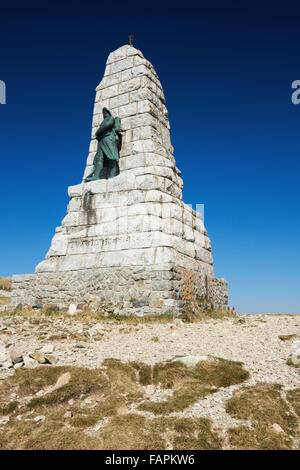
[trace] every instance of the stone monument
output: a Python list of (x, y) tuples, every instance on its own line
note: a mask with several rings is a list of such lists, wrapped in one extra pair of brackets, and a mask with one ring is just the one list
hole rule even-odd
[[(154, 68), (144, 57), (142, 53), (131, 45), (126, 45), (109, 54), (103, 78), (96, 90), (90, 148), (82, 183), (69, 187), (70, 200), (66, 216), (56, 231), (45, 259), (36, 268), (35, 274), (13, 275), (12, 304), (54, 304), (62, 307), (72, 302), (89, 302), (92, 298), (117, 313), (155, 314), (168, 313), (179, 314), (186, 303), (206, 300), (218, 307), (227, 307), (227, 281), (214, 277), (211, 244), (200, 214), (182, 201), (182, 180), (174, 159), (170, 136), (170, 128), (163, 89)], [(110, 125), (105, 127), (102, 123), (110, 121)]]

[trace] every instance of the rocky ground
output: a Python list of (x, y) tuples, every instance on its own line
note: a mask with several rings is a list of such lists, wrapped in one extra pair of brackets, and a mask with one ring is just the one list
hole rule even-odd
[[(292, 390), (299, 390), (299, 378), (298, 357), (300, 346), (300, 315), (246, 315), (220, 320), (209, 319), (194, 323), (184, 323), (179, 318), (166, 323), (132, 324), (123, 321), (118, 322), (66, 315), (12, 315), (8, 312), (1, 312), (0, 317), (0, 384), (16, 373), (16, 369), (43, 367), (73, 366), (94, 369), (99, 368), (105, 359), (111, 358), (118, 359), (125, 363), (133, 361), (153, 365), (181, 356), (187, 357), (186, 364), (191, 367), (201, 360), (217, 357), (232, 361), (242, 362), (244, 367), (249, 373), (249, 377), (241, 383), (215, 388), (214, 393), (201, 397), (185, 409), (172, 411), (168, 416), (182, 418), (210, 418), (213, 427), (223, 441), (223, 448), (233, 448), (227, 433), (229, 429), (245, 425), (250, 427), (254, 424), (244, 412), (246, 420), (237, 413), (228, 413), (227, 403), (233, 396), (237, 396), (237, 390), (247, 387), (256, 387), (260, 383), (281, 385), (281, 396)], [(156, 402), (163, 402), (173, 391), (152, 383), (143, 387), (144, 399)], [(268, 424), (275, 433), (287, 433), (278, 422)], [(298, 448), (299, 444), (293, 433), (292, 441), (291, 448)], [(130, 413), (136, 411), (139, 405), (132, 403), (129, 408)], [(150, 419), (156, 415), (146, 410), (143, 415)], [(0, 426), (5, 429), (5, 419), (0, 417)], [(295, 407), (287, 411), (296, 417)]]

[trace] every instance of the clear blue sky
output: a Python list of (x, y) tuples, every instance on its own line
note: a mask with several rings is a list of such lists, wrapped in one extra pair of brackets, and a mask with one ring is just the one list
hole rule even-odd
[(0, 31), (1, 54), (0, 79), (7, 83), (7, 105), (0, 105), (0, 126), (1, 186), (0, 275), (10, 276), (14, 273), (30, 273), (45, 256), (55, 229), (64, 217), (68, 201), (67, 186), (80, 183), (88, 152), (95, 87), (101, 80), (108, 54), (127, 42), (129, 33), (134, 32), (135, 44), (154, 65), (164, 87), (171, 126), (171, 137), (177, 163), (184, 180), (184, 201), (191, 204), (204, 203), (206, 227), (212, 242), (216, 276), (228, 279), (231, 304), (240, 312), (262, 313), (267, 312), (300, 313), (300, 258), (299, 187), (300, 105), (296, 106), (291, 103), (291, 82), (300, 78), (299, 46), (300, 42), (299, 14), (300, 7), (298, 2), (223, 2), (134, 2), (85, 2), (12, 2), (1, 6)]

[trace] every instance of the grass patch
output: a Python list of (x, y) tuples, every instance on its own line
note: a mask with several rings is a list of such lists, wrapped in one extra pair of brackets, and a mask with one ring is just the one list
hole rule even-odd
[(138, 409), (143, 411), (147, 411), (153, 413), (157, 415), (163, 415), (178, 411), (182, 411), (196, 402), (201, 398), (213, 392), (210, 388), (204, 386), (199, 384), (189, 383), (174, 392), (172, 396), (167, 399), (166, 401), (160, 402), (147, 401), (139, 405)]
[(17, 392), (19, 397), (29, 396), (48, 386), (55, 384), (59, 376), (67, 370), (67, 368), (61, 367), (40, 367), (33, 369), (28, 369), (22, 368), (15, 370), (15, 374), (0, 383), (0, 397), (1, 401), (6, 401), (9, 392)]
[(109, 379), (112, 391), (118, 391), (118, 393), (131, 393), (137, 391), (137, 376), (135, 368), (128, 364), (116, 359), (105, 359), (102, 364), (106, 369), (106, 373)]
[(62, 426), (62, 423), (52, 420), (49, 416), (49, 421), (39, 424), (31, 422), (22, 422), (21, 426), (19, 421), (13, 420), (5, 427), (5, 433), (1, 433), (0, 438), (0, 449), (3, 450), (87, 450), (89, 449), (94, 450), (98, 448), (98, 443), (96, 439), (86, 435), (79, 429), (68, 429)]
[(11, 302), (11, 301), (10, 297), (1, 297), (0, 295), (0, 306), (7, 305)]
[(101, 448), (107, 450), (139, 450), (166, 449), (166, 444), (161, 434), (152, 421), (147, 419), (143, 416), (135, 414), (128, 414), (126, 415), (113, 417), (101, 434)]
[(152, 376), (153, 384), (158, 385), (164, 389), (175, 389), (172, 395), (166, 401), (160, 402), (146, 401), (140, 404), (138, 409), (151, 412), (155, 414), (168, 414), (175, 411), (182, 411), (196, 402), (201, 398), (212, 393), (219, 387), (225, 387), (242, 382), (249, 377), (249, 373), (243, 368), (241, 363), (216, 358), (215, 362), (205, 361), (201, 361), (195, 366), (190, 368), (178, 361), (156, 364), (153, 368)]
[(64, 340), (68, 338), (68, 335), (63, 333), (59, 334), (56, 334), (52, 335), (47, 339), (50, 341), (57, 341)]
[[(97, 392), (105, 395), (109, 395), (110, 389), (108, 381), (104, 374), (99, 370), (92, 370), (80, 367), (53, 367), (55, 369), (55, 374), (57, 378), (63, 373), (70, 372), (71, 376), (70, 382), (60, 388), (56, 389), (49, 393), (43, 396), (34, 398), (28, 403), (27, 408), (32, 409), (46, 405), (52, 405), (64, 403), (71, 399), (78, 399), (81, 395), (85, 395)], [(48, 368), (52, 370), (52, 366)], [(55, 385), (55, 382), (51, 383)]]
[(19, 403), (16, 401), (12, 401), (6, 406), (0, 407), (0, 415), (8, 415), (14, 412), (17, 408)]
[[(0, 449), (146, 449), (160, 450), (171, 447), (175, 449), (218, 449), (222, 447), (222, 439), (213, 431), (209, 420), (160, 416), (151, 420), (140, 414), (130, 413), (130, 404), (139, 405), (145, 397), (142, 386), (152, 384), (166, 388), (171, 387), (175, 389), (173, 395), (163, 403), (146, 402), (152, 407), (156, 405), (155, 414), (169, 413), (175, 410), (183, 410), (201, 396), (212, 393), (211, 384), (221, 384), (228, 383), (227, 374), (231, 373), (231, 383), (236, 383), (248, 374), (239, 363), (217, 359), (214, 363), (203, 361), (195, 367), (189, 368), (178, 362), (160, 363), (152, 366), (139, 362), (124, 363), (116, 359), (105, 359), (100, 369), (92, 370), (84, 368), (68, 366), (63, 367), (45, 366), (34, 369), (17, 369), (13, 375), (0, 382), (0, 413), (11, 418), (5, 426), (5, 432), (0, 433)], [(54, 386), (62, 374), (70, 373), (69, 380), (56, 389), (50, 388)], [(94, 426), (105, 417), (107, 420), (99, 431), (92, 430)], [(46, 417), (43, 421), (33, 421), (38, 414)], [(7, 404), (7, 397), (14, 395), (14, 400)], [(45, 395), (35, 396), (38, 391), (43, 391)], [(225, 368), (229, 369), (225, 374), (220, 371)], [(65, 416), (66, 411), (71, 411), (70, 416)]]
[[(136, 326), (142, 324), (166, 324), (172, 322), (178, 318), (182, 319), (184, 323), (191, 323), (205, 321), (209, 319), (223, 320), (232, 317), (236, 317), (237, 315), (234, 311), (205, 309), (197, 309), (200, 311), (194, 312), (187, 309), (183, 312), (181, 316), (167, 315), (150, 315), (142, 317), (135, 315), (122, 315), (101, 310), (101, 311), (94, 312), (87, 307), (85, 307), (72, 318), (72, 322), (77, 320), (81, 322), (94, 322), (109, 323), (123, 325), (129, 325)], [(5, 312), (6, 315), (17, 316), (38, 320), (42, 317), (71, 319), (68, 313), (49, 306), (44, 306), (41, 310), (29, 308), (13, 309)]]
[(299, 336), (296, 334), (291, 334), (287, 335), (279, 335), (278, 338), (283, 341), (291, 341), (297, 338)]
[(290, 390), (286, 392), (287, 399), (292, 406), (296, 414), (300, 417), (300, 388), (295, 388), (297, 389)]
[(218, 310), (212, 309), (205, 309), (198, 307), (192, 310), (188, 307), (190, 306), (185, 306), (182, 315), (178, 318), (182, 319), (186, 323), (193, 323), (198, 322), (205, 321), (209, 319), (222, 320), (229, 318), (237, 318), (237, 313), (233, 310), (228, 310), (222, 309)]
[[(236, 449), (258, 449), (262, 450), (267, 449), (273, 450), (278, 449), (292, 449), (293, 442), (290, 436), (297, 436), (298, 428), (297, 418), (291, 413), (288, 405), (281, 395), (281, 385), (261, 383), (255, 386), (245, 387), (235, 391), (233, 397), (226, 403), (226, 411), (235, 418), (239, 419), (250, 420), (252, 424), (253, 430), (245, 426), (241, 426), (229, 429), (229, 439), (232, 446)], [(273, 424), (278, 424), (284, 432), (280, 433), (275, 432), (273, 428)]]
[(75, 427), (85, 428), (90, 427), (96, 424), (101, 418), (112, 416), (117, 414), (119, 410), (122, 410), (126, 408), (126, 401), (124, 397), (120, 396), (111, 396), (107, 399), (108, 397), (95, 407), (89, 409), (72, 408), (73, 417), (70, 421), (71, 425)]
[(215, 450), (222, 449), (223, 440), (216, 432), (212, 431), (211, 420), (204, 418), (198, 418), (194, 419), (186, 418), (161, 418), (152, 421), (159, 423), (158, 425), (164, 432), (168, 440), (172, 445), (173, 449), (180, 450)]
[(139, 362), (130, 362), (131, 367), (138, 371), (138, 380), (140, 384), (140, 385), (144, 386), (149, 385), (151, 384), (153, 380), (152, 373), (152, 367), (149, 365)]
[(257, 424), (252, 431), (249, 427), (244, 425), (234, 428), (230, 428), (228, 432), (230, 443), (233, 448), (237, 450), (287, 450), (292, 449), (292, 441), (288, 436), (283, 436), (264, 426)]

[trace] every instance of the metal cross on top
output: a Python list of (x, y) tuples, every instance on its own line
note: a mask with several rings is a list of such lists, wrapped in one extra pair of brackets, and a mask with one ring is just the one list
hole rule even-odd
[(129, 45), (132, 46), (133, 46), (133, 38), (134, 38), (133, 34), (130, 34), (129, 37)]

